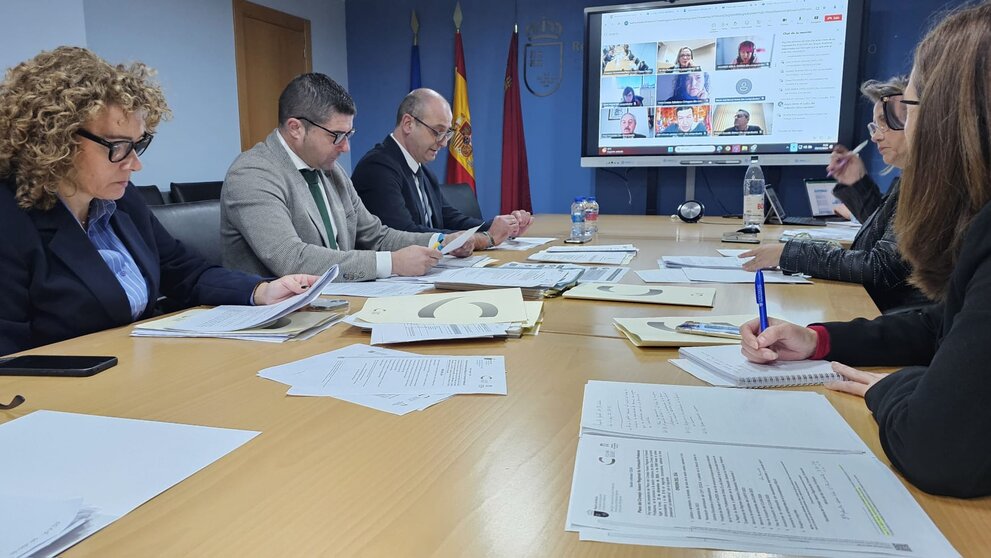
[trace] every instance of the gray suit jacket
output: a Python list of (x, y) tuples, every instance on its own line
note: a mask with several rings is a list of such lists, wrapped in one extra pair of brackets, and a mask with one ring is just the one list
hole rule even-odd
[(325, 188), (334, 224), (339, 229), (337, 250), (327, 248), (327, 232), (305, 180), (278, 139), (276, 129), (265, 140), (238, 156), (226, 174), (221, 199), (221, 230), (224, 266), (263, 275), (278, 276), (294, 273), (321, 274), (334, 264), (341, 265), (338, 279), (351, 282), (376, 279), (376, 251), (393, 251), (415, 244), (426, 245), (433, 236), (429, 233), (409, 233), (388, 228), (363, 205), (350, 180), (338, 164), (326, 177), (331, 186)]

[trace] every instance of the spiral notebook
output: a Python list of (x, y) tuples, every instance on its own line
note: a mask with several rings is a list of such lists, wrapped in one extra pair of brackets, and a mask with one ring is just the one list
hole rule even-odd
[(784, 387), (810, 385), (819, 385), (827, 382), (843, 380), (840, 376), (832, 370), (831, 362), (819, 360), (783, 361), (765, 365), (757, 364), (747, 361), (741, 353), (739, 345), (724, 345), (704, 347), (684, 347), (678, 350), (683, 359), (672, 359), (670, 362), (701, 380), (717, 386), (752, 388)]

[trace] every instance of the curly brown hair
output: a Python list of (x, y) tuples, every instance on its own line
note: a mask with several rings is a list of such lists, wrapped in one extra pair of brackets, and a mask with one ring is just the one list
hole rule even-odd
[(85, 48), (63, 46), (40, 54), (10, 69), (0, 87), (0, 177), (16, 178), (16, 198), (20, 208), (48, 210), (55, 204), (60, 182), (74, 180), (74, 161), (80, 143), (74, 134), (109, 105), (117, 106), (127, 114), (137, 113), (142, 114), (147, 131), (152, 133), (160, 121), (171, 116), (161, 88), (151, 80), (154, 71), (142, 63), (113, 66)]

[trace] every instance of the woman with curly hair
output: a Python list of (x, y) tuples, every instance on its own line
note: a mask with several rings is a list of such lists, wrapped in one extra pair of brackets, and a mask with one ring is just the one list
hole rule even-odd
[(144, 65), (112, 66), (84, 48), (60, 47), (13, 67), (0, 86), (0, 239), (0, 355), (122, 325), (152, 316), (160, 293), (182, 304), (271, 304), (302, 291), (316, 279), (309, 275), (294, 275), (271, 281), (210, 265), (172, 238), (152, 215), (128, 179), (142, 167), (139, 157), (151, 144), (156, 125), (170, 114), (161, 89), (150, 80), (151, 70)]

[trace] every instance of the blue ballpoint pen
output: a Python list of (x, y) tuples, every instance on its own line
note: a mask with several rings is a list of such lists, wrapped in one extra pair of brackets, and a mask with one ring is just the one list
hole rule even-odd
[(763, 332), (768, 326), (768, 321), (766, 307), (766, 303), (764, 283), (764, 279), (762, 271), (758, 270), (755, 275), (755, 292), (759, 315), (760, 327), (760, 331)]

